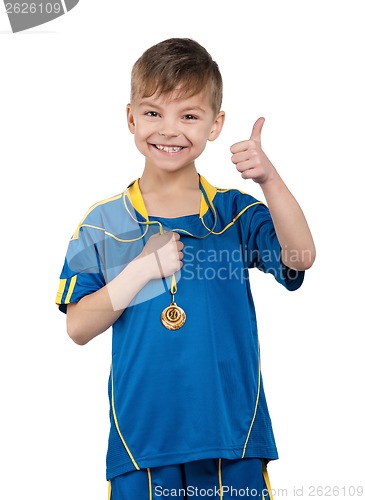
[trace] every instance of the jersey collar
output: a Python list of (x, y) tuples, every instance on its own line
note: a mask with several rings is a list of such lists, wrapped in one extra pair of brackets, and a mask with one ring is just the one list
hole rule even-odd
[[(148, 220), (148, 215), (139, 186), (139, 177), (129, 185), (125, 193), (133, 207), (145, 220)], [(201, 219), (205, 215), (209, 208), (209, 206), (212, 206), (215, 195), (218, 189), (214, 187), (201, 175), (199, 174), (199, 185), (202, 193), (201, 196), (200, 209), (200, 213), (199, 215)]]

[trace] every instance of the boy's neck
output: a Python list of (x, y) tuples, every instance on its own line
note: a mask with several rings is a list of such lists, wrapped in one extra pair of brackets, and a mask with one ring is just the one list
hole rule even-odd
[(154, 193), (163, 195), (166, 194), (172, 194), (177, 195), (181, 192), (194, 189), (199, 189), (199, 176), (194, 164), (190, 166), (175, 172), (169, 172), (153, 169), (147, 166), (146, 165), (139, 182), (139, 184), (142, 194)]
[(147, 212), (151, 216), (172, 218), (195, 214), (199, 213), (201, 197), (201, 193), (199, 185), (199, 176), (194, 165), (175, 172), (168, 172), (152, 170), (146, 167), (139, 181), (139, 185)]

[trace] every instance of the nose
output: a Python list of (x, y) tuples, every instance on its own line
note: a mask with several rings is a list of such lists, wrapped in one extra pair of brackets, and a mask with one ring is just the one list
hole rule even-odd
[(179, 136), (178, 125), (175, 120), (166, 118), (164, 118), (160, 123), (159, 132), (158, 130), (159, 135), (166, 137), (175, 137)]

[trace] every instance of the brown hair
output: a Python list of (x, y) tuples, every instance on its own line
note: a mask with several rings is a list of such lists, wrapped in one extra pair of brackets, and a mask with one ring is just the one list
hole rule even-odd
[(205, 48), (195, 41), (187, 38), (171, 38), (155, 45), (146, 50), (133, 66), (131, 81), (131, 102), (138, 97), (149, 97), (157, 93), (157, 97), (163, 94), (169, 94), (175, 90), (179, 92), (179, 97), (190, 97), (197, 94), (206, 88), (211, 94), (211, 105), (214, 112), (219, 113), (222, 102), (222, 78), (217, 64), (212, 58)]

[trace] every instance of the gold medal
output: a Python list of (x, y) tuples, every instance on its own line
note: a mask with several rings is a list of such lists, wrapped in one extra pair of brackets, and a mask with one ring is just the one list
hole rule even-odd
[(186, 319), (186, 315), (184, 311), (181, 307), (177, 306), (173, 299), (171, 304), (161, 312), (161, 322), (167, 329), (172, 330), (176, 330), (181, 328), (184, 324)]
[(172, 301), (170, 305), (162, 311), (161, 316), (161, 321), (163, 325), (166, 328), (170, 330), (176, 330), (181, 328), (184, 324), (186, 320), (186, 315), (183, 309), (175, 303), (174, 297), (177, 291), (177, 287), (175, 277), (176, 276), (172, 275), (172, 283), (170, 293), (171, 291)]

